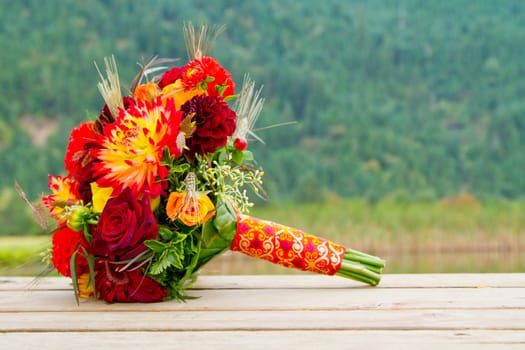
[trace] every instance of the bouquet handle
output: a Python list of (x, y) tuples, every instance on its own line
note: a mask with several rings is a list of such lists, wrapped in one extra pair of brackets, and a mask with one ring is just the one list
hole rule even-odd
[(336, 275), (357, 280), (375, 286), (380, 282), (381, 276), (385, 263), (382, 259), (356, 250), (351, 249), (323, 238), (312, 235), (291, 227), (241, 214), (237, 219), (236, 232), (229, 250), (241, 252), (249, 256), (269, 261), (286, 267), (328, 275)]

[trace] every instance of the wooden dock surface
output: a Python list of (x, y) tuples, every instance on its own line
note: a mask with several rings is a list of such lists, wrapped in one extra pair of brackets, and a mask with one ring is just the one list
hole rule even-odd
[(69, 279), (55, 277), (43, 278), (34, 283), (33, 278), (15, 277), (0, 277), (0, 349), (193, 349), (370, 349), (470, 349), (525, 349), (525, 273), (509, 274), (431, 274), (385, 275), (379, 287), (369, 287), (343, 278), (313, 275), (201, 276), (189, 294), (198, 298), (182, 302), (173, 301), (151, 304), (109, 304), (94, 300), (83, 300), (76, 305)]

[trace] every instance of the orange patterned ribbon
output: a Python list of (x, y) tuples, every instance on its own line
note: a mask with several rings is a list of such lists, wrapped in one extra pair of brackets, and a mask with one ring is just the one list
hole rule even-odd
[(346, 247), (283, 225), (243, 215), (239, 215), (237, 225), (237, 230), (230, 249), (234, 251), (238, 251), (250, 256), (266, 260), (286, 267), (330, 275), (334, 274), (339, 270), (345, 253)]

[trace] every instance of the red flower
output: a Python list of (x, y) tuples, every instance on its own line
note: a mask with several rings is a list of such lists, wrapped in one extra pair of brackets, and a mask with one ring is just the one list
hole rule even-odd
[(72, 256), (77, 249), (76, 262), (77, 274), (79, 275), (88, 271), (89, 269), (87, 261), (84, 255), (84, 250), (81, 248), (87, 249), (88, 245), (82, 232), (74, 231), (67, 227), (63, 227), (54, 233), (52, 237), (52, 262), (58, 272), (64, 276), (71, 277), (71, 268), (70, 264)]
[(189, 90), (193, 89), (200, 84), (206, 83), (206, 91), (208, 95), (213, 97), (218, 96), (228, 97), (234, 94), (235, 85), (230, 73), (219, 64), (215, 58), (204, 56), (188, 63), (186, 67), (186, 71), (182, 79), (185, 89)]
[(130, 189), (126, 188), (117, 196), (108, 200), (102, 212), (97, 225), (93, 230), (93, 239), (91, 243), (92, 250), (94, 254), (99, 256), (110, 257), (112, 261), (122, 261), (130, 259), (134, 257), (145, 249), (147, 249), (143, 243), (145, 240), (156, 239), (159, 230), (147, 195), (142, 200), (138, 200), (132, 193)]
[(95, 267), (96, 272), (95, 279), (95, 284), (97, 297), (104, 300), (109, 303), (118, 302), (155, 302), (162, 301), (168, 294), (168, 290), (152, 279), (146, 276), (138, 269), (130, 271), (126, 270), (122, 271), (117, 270), (122, 265), (116, 265), (105, 259), (101, 259), (96, 262)]
[(162, 89), (166, 86), (171, 84), (175, 82), (177, 80), (182, 78), (186, 70), (186, 67), (173, 67), (162, 75), (159, 82), (158, 83), (159, 88)]
[(191, 137), (186, 141), (191, 155), (196, 153), (202, 155), (215, 152), (218, 148), (226, 145), (228, 136), (232, 135), (236, 127), (236, 115), (234, 111), (230, 109), (227, 103), (221, 97), (212, 97), (205, 95), (197, 95), (180, 107), (185, 116), (194, 114), (193, 120), (196, 127)]
[(72, 176), (76, 176), (82, 172), (84, 167), (91, 161), (90, 149), (97, 144), (98, 135), (93, 128), (94, 122), (89, 122), (85, 123), (81, 123), (77, 128), (72, 129), (69, 140), (65, 156), (65, 169), (70, 172)]
[(74, 128), (70, 135), (65, 157), (65, 168), (76, 181), (78, 184), (78, 191), (81, 198), (86, 203), (90, 201), (92, 195), (91, 190), (90, 183), (96, 180), (93, 171), (92, 166), (95, 161), (93, 150), (100, 148), (99, 141), (101, 136), (94, 130), (95, 122), (89, 122), (87, 123), (81, 123), (78, 128)]
[[(113, 115), (110, 110), (106, 103), (101, 110), (99, 115), (95, 123), (94, 129), (98, 132), (102, 134), (105, 127), (108, 124), (115, 123), (117, 116)], [(122, 100), (124, 109), (127, 109), (130, 105), (134, 103), (133, 98), (128, 96), (124, 96)]]

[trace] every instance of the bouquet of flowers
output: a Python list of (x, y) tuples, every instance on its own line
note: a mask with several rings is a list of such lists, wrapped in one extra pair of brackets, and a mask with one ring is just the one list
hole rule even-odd
[(142, 66), (127, 95), (122, 95), (115, 58), (105, 60), (106, 70), (98, 86), (106, 104), (94, 120), (81, 123), (71, 131), (64, 162), (66, 175), (49, 177), (50, 194), (41, 199), (58, 225), (52, 235), (52, 247), (49, 259), (60, 274), (72, 278), (76, 297), (94, 297), (110, 302), (155, 302), (170, 299), (186, 299), (185, 289), (204, 265), (223, 251), (232, 250), (289, 267), (324, 274), (343, 276), (374, 285), (379, 283), (383, 260), (292, 228), (248, 216), (248, 209), (253, 205), (247, 195), (247, 188), (261, 193), (263, 171), (255, 165), (252, 153), (247, 148), (249, 140), (259, 140), (252, 129), (264, 102), (253, 82), (247, 76), (238, 94), (231, 74), (214, 58), (207, 55), (213, 41), (203, 25), (198, 32), (190, 25), (184, 27), (189, 60), (185, 65), (170, 67), (173, 60), (153, 59)]

